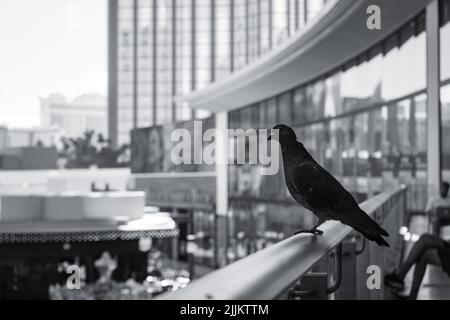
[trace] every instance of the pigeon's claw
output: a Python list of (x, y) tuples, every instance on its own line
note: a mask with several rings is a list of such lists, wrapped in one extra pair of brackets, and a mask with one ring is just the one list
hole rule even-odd
[(299, 230), (293, 233), (293, 235), (295, 235), (303, 233), (309, 233), (315, 235), (322, 235), (323, 233), (323, 231), (316, 229), (307, 229), (303, 230)]

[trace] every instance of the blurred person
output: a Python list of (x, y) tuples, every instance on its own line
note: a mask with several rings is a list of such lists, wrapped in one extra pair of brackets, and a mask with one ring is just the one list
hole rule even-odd
[(440, 225), (439, 218), (437, 214), (437, 208), (442, 207), (450, 207), (450, 198), (448, 197), (450, 186), (449, 182), (443, 181), (440, 186), (439, 196), (435, 198), (431, 198), (428, 202), (425, 210), (428, 215), (430, 224), (432, 226), (432, 230), (433, 234), (439, 236)]
[[(385, 284), (395, 290), (394, 293), (399, 299), (416, 299), (426, 270), (427, 265), (441, 266), (446, 273), (450, 276), (450, 248), (449, 243), (438, 236), (439, 229), (436, 212), (438, 207), (450, 207), (450, 199), (448, 196), (450, 185), (447, 181), (443, 181), (440, 186), (439, 196), (434, 198), (430, 198), (426, 207), (426, 212), (429, 214), (430, 222), (433, 226), (433, 234), (426, 234), (422, 235), (412, 248), (407, 258), (398, 270), (385, 276)], [(397, 292), (405, 290), (403, 282), (404, 278), (413, 265), (415, 266), (411, 290), (410, 295), (403, 295)]]
[(450, 185), (447, 181), (443, 181), (440, 186), (439, 196), (435, 198), (431, 198), (428, 202), (425, 211), (435, 213), (437, 207), (446, 206), (450, 206), (450, 199), (448, 195), (450, 189)]
[[(426, 269), (428, 265), (440, 266), (447, 275), (450, 276), (450, 243), (434, 235), (424, 234), (419, 239), (413, 246), (408, 256), (399, 269), (386, 275), (384, 281), (386, 286), (394, 290), (392, 293), (399, 299), (406, 300), (416, 300)], [(401, 293), (404, 289), (404, 278), (412, 267), (415, 266), (414, 271), (411, 289), (409, 294), (405, 295)]]

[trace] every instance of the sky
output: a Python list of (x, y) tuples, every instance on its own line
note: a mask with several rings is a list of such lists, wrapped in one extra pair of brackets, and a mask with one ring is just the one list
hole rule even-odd
[(45, 97), (52, 93), (60, 93), (71, 99), (84, 93), (97, 93), (106, 96), (107, 88), (107, 0), (1, 0), (0, 5), (0, 125), (6, 125), (10, 127), (27, 127), (40, 125), (40, 96)]
[[(11, 127), (27, 127), (40, 125), (39, 111), (40, 107), (39, 96), (45, 97), (52, 93), (62, 94), (71, 99), (81, 94), (96, 93), (106, 96), (107, 90), (107, 0), (0, 0), (0, 125), (7, 125)], [(344, 94), (355, 96), (355, 92), (367, 97), (367, 90), (373, 91), (373, 85), (369, 80), (366, 84), (366, 91), (362, 82), (344, 81), (350, 86), (341, 88)], [(412, 76), (408, 79), (383, 87), (383, 91), (388, 91), (389, 88), (402, 91), (403, 86), (411, 86)], [(450, 41), (442, 41), (442, 57), (447, 56), (450, 51)], [(402, 63), (396, 60), (405, 70), (404, 75), (410, 75), (408, 58)], [(450, 23), (442, 32), (441, 38), (446, 39), (450, 33)], [(450, 74), (450, 66), (444, 58), (444, 75)], [(442, 98), (444, 102), (450, 101), (450, 92), (445, 91)], [(386, 77), (398, 80), (395, 74), (385, 74)], [(424, 79), (423, 69), (415, 79)], [(417, 45), (418, 41), (411, 41), (411, 45)], [(420, 45), (424, 45), (424, 39), (421, 39)], [(413, 54), (417, 50), (408, 50)], [(418, 58), (424, 60), (422, 56)]]

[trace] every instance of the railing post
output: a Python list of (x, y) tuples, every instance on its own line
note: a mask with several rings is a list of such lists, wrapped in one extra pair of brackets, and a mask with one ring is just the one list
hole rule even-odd
[(302, 300), (327, 300), (328, 296), (326, 292), (328, 283), (328, 274), (324, 272), (318, 273), (313, 273), (305, 275), (301, 280), (301, 286), (302, 290), (310, 291), (311, 290), (315, 291), (315, 295), (303, 297)]
[(303, 276), (300, 281), (300, 285), (295, 285), (289, 294), (290, 298), (293, 299), (299, 298), (302, 300), (327, 300), (328, 296), (327, 292), (328, 278), (328, 274), (325, 272), (316, 272), (314, 273), (308, 273)]
[(194, 279), (195, 275), (195, 255), (194, 255), (197, 248), (196, 239), (195, 235), (191, 234), (188, 234), (186, 238), (187, 242), (186, 246), (186, 250), (188, 262), (188, 270), (191, 279)]
[(344, 241), (342, 244), (342, 276), (341, 285), (335, 294), (335, 299), (340, 300), (354, 300), (357, 298), (356, 275), (356, 242), (350, 241)]

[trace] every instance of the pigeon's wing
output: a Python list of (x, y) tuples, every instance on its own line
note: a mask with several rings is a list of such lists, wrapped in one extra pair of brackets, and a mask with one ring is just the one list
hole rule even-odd
[(311, 207), (318, 209), (323, 209), (334, 208), (344, 206), (348, 208), (356, 206), (357, 208), (357, 203), (351, 195), (336, 179), (317, 163), (313, 161), (305, 161), (295, 167), (291, 178), (291, 182), (296, 190), (297, 190)]
[(290, 179), (295, 191), (299, 193), (311, 208), (317, 210), (325, 210), (332, 214), (332, 218), (350, 226), (361, 233), (370, 240), (375, 242), (381, 246), (390, 246), (381, 236), (390, 236), (387, 232), (368, 216), (364, 211), (360, 209), (356, 201), (350, 193), (328, 172), (312, 159), (304, 161), (296, 166)]

